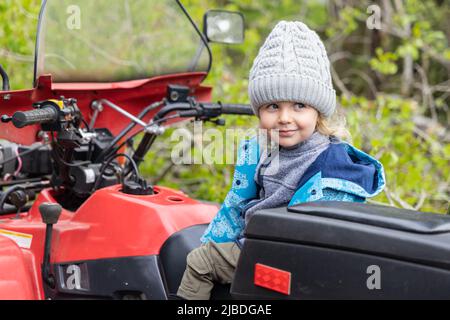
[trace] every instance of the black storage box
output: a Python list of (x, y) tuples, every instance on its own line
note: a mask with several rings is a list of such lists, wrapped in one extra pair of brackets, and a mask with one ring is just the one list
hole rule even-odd
[[(231, 289), (232, 296), (236, 299), (256, 298), (261, 299), (450, 299), (450, 216), (358, 203), (336, 202), (315, 202), (298, 205), (293, 207), (262, 210), (254, 214), (246, 229), (246, 238)], [(255, 284), (255, 268), (257, 264), (282, 270), (290, 274), (289, 291), (282, 293), (273, 290), (274, 283), (268, 287)], [(267, 275), (268, 284), (273, 280)]]

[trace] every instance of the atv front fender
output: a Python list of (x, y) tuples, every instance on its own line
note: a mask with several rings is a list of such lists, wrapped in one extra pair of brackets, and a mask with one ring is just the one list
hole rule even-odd
[(33, 287), (30, 275), (27, 271), (27, 266), (22, 252), (15, 242), (10, 239), (0, 235), (0, 300), (31, 300), (36, 298), (33, 291)]

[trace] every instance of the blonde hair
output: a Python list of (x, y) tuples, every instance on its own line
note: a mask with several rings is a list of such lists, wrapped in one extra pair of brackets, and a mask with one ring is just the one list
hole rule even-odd
[(344, 114), (338, 110), (333, 114), (333, 115), (327, 118), (320, 113), (317, 121), (316, 128), (317, 131), (324, 135), (329, 136), (335, 137), (348, 142), (351, 143), (352, 139), (351, 135), (346, 126), (346, 119)]

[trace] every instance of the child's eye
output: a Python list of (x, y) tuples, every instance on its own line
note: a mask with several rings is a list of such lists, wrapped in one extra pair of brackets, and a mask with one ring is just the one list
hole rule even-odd
[(268, 104), (266, 107), (267, 110), (276, 110), (278, 109), (278, 105), (276, 104)]
[(295, 103), (294, 106), (295, 109), (302, 109), (306, 107), (305, 104), (301, 103)]

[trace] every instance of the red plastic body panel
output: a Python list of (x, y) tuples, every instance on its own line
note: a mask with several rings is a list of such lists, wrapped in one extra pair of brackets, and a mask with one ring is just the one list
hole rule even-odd
[[(156, 194), (148, 196), (134, 196), (121, 193), (119, 185), (98, 190), (75, 212), (63, 210), (59, 221), (54, 227), (51, 250), (51, 263), (60, 263), (109, 258), (151, 255), (158, 254), (165, 241), (173, 234), (187, 227), (210, 222), (218, 209), (215, 205), (207, 204), (191, 199), (181, 192), (169, 188), (155, 187)], [(191, 93), (198, 101), (207, 102), (211, 100), (211, 88), (200, 84), (207, 74), (198, 72), (163, 76), (148, 79), (114, 83), (83, 83), (53, 84), (50, 76), (43, 76), (38, 79), (36, 88), (27, 90), (0, 92), (0, 114), (10, 115), (19, 110), (31, 110), (34, 102), (50, 99), (58, 99), (62, 96), (76, 99), (85, 119), (89, 122), (92, 116), (91, 104), (94, 100), (107, 99), (123, 108), (130, 113), (136, 115), (145, 107), (164, 98), (169, 84), (176, 84), (190, 87)], [(57, 202), (50, 189), (41, 192), (29, 212), (21, 214), (20, 219), (12, 219), (14, 215), (0, 217), (0, 229), (23, 233), (32, 236), (31, 246), (19, 248), (14, 241), (0, 236), (0, 298), (11, 299), (43, 299), (44, 295), (41, 274), (46, 226), (42, 222), (38, 207), (43, 202)], [(10, 123), (0, 126), (0, 139), (5, 139), (16, 143), (28, 145), (36, 142), (39, 125), (18, 129)], [(129, 124), (130, 120), (107, 106), (98, 116), (95, 128), (107, 127), (114, 136)], [(149, 121), (158, 110), (154, 110), (145, 117), (143, 121)], [(140, 128), (136, 126), (128, 135), (132, 134)]]
[(16, 243), (9, 239), (0, 235), (0, 300), (24, 300), (37, 299), (38, 297), (35, 286), (33, 284), (33, 270), (27, 266), (29, 266), (24, 255)]
[[(210, 102), (212, 88), (200, 85), (206, 74), (201, 72), (190, 73), (160, 76), (149, 79), (112, 83), (52, 83), (51, 76), (42, 76), (38, 79), (36, 88), (28, 90), (8, 91), (9, 92), (0, 91), (0, 115), (6, 114), (11, 115), (16, 111), (31, 110), (34, 102), (50, 99), (58, 99), (62, 96), (76, 99), (85, 119), (90, 122), (92, 115), (91, 104), (94, 100), (107, 99), (123, 108), (130, 113), (136, 115), (147, 106), (154, 102), (162, 100), (166, 95), (167, 85), (176, 84), (190, 87), (193, 95), (199, 102)], [(8, 124), (1, 124), (0, 139), (5, 139), (20, 144), (29, 145), (37, 141), (38, 125), (17, 129), (9, 122)], [(108, 128), (115, 136), (130, 123), (129, 119), (109, 107), (105, 107), (98, 117), (95, 126), (97, 128)], [(149, 113), (143, 120), (149, 121), (158, 110)], [(128, 134), (130, 135), (139, 130), (139, 125)]]
[[(77, 211), (73, 212), (64, 209), (58, 222), (54, 227), (51, 251), (51, 263), (59, 263), (110, 258), (150, 255), (158, 254), (163, 244), (172, 234), (190, 226), (210, 223), (218, 208), (214, 205), (206, 204), (190, 198), (181, 192), (166, 187), (154, 187), (157, 194), (146, 196), (138, 196), (123, 194), (120, 190), (121, 186), (117, 185), (102, 189), (93, 194)], [(43, 298), (42, 280), (40, 276), (44, 248), (45, 230), (45, 224), (42, 223), (38, 208), (42, 202), (56, 202), (50, 190), (43, 190), (28, 213), (21, 214), (21, 219), (4, 218), (0, 220), (0, 228), (4, 229), (29, 234), (33, 236), (30, 249), (19, 248), (13, 243), (17, 257), (19, 254), (27, 255), (25, 273), (29, 275), (29, 279), (33, 279), (31, 294), (27, 288), (27, 295), (23, 294), (23, 298)], [(0, 296), (5, 295), (10, 298), (9, 293), (2, 292), (0, 287)], [(3, 255), (0, 251), (0, 262)], [(11, 240), (6, 239), (11, 246)]]

